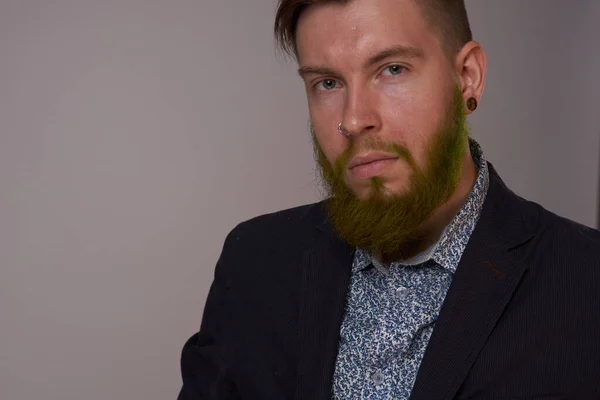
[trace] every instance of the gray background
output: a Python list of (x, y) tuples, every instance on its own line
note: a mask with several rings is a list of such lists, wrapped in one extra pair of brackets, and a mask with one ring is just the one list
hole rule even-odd
[[(0, 398), (8, 400), (51, 399), (174, 399), (180, 387), (179, 354), (184, 341), (197, 330), (214, 266), (227, 232), (240, 221), (262, 213), (314, 201), (318, 198), (307, 126), (307, 114), (303, 88), (292, 64), (276, 59), (271, 31), (275, 1), (207, 0), (0, 0)], [(596, 0), (468, 1), (475, 37), (482, 42), (490, 58), (487, 88), (480, 108), (471, 120), (473, 133), (508, 184), (519, 193), (560, 214), (589, 225), (596, 225), (600, 142), (600, 50), (600, 3)]]

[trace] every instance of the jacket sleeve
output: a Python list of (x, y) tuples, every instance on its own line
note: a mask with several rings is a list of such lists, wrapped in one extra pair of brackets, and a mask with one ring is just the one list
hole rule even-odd
[(178, 400), (235, 400), (240, 398), (232, 379), (228, 372), (227, 358), (228, 348), (228, 333), (232, 332), (228, 327), (228, 320), (231, 315), (227, 307), (229, 286), (226, 269), (226, 261), (231, 234), (225, 242), (223, 250), (215, 269), (215, 277), (208, 294), (201, 324), (200, 331), (190, 338), (185, 344), (182, 352), (181, 365), (183, 384)]

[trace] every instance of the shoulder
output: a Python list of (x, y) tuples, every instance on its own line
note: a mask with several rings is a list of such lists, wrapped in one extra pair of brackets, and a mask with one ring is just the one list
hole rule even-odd
[(318, 202), (282, 210), (258, 216), (242, 222), (232, 229), (226, 238), (223, 250), (223, 254), (235, 253), (236, 257), (250, 255), (254, 256), (264, 253), (268, 256), (277, 253), (306, 247), (315, 236), (315, 231), (324, 221), (323, 202)]
[(586, 271), (599, 278), (600, 266), (600, 231), (556, 214), (533, 202), (528, 202), (527, 207), (536, 211), (537, 227), (533, 241), (535, 245), (538, 260), (543, 260), (545, 265), (568, 266), (567, 270), (582, 272)]
[(242, 222), (237, 225), (230, 233), (237, 237), (242, 237), (259, 234), (275, 235), (286, 234), (293, 230), (318, 225), (323, 216), (322, 211), (322, 203), (318, 202), (282, 210), (258, 216)]
[(508, 188), (500, 178), (492, 165), (490, 163), (490, 188), (487, 196), (494, 199), (488, 207), (494, 214), (493, 221), (497, 230), (503, 230), (511, 233), (503, 236), (519, 236), (523, 238), (530, 237), (537, 246), (538, 251), (547, 251), (551, 253), (572, 256), (589, 256), (593, 255), (600, 256), (600, 231), (558, 215), (546, 209), (538, 203), (531, 201), (520, 196)]
[[(274, 298), (282, 299), (290, 296), (294, 299), (297, 292), (304, 252), (316, 241), (320, 220), (323, 216), (321, 203), (315, 203), (258, 216), (238, 224), (227, 236), (215, 269), (215, 281), (220, 281), (230, 292), (231, 298), (239, 303), (254, 304), (256, 309), (271, 308), (267, 303)], [(263, 305), (263, 300), (268, 302)]]
[(570, 246), (575, 250), (580, 250), (587, 249), (593, 252), (597, 255), (600, 255), (600, 231), (551, 212), (538, 205), (540, 212), (539, 214), (540, 220), (539, 228), (540, 234), (545, 240), (554, 245), (560, 247)]

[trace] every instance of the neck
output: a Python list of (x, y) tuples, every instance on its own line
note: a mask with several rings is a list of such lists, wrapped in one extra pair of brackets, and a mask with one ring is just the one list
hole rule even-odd
[(410, 258), (426, 250), (437, 242), (440, 238), (444, 230), (460, 210), (471, 192), (476, 181), (478, 173), (478, 168), (473, 161), (470, 150), (468, 148), (463, 158), (462, 167), (462, 174), (458, 184), (453, 194), (448, 201), (441, 205), (425, 223), (420, 227), (418, 235), (419, 239), (412, 240), (404, 244), (398, 252), (394, 254), (382, 255), (382, 261), (388, 264), (399, 259), (403, 259)]

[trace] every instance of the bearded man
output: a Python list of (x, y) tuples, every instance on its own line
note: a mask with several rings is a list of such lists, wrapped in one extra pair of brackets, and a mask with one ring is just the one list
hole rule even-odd
[(261, 216), (238, 225), (227, 237), (205, 307), (200, 331), (185, 344), (182, 357), (183, 387), (179, 399), (471, 399), (600, 399), (600, 233), (553, 214), (534, 203), (522, 199), (507, 188), (475, 140), (469, 138), (466, 117), (477, 109), (484, 87), (487, 60), (482, 46), (473, 40), (463, 0), (279, 0), (274, 32), (283, 48), (296, 58), (306, 90), (316, 158), (328, 196), (323, 202)]

